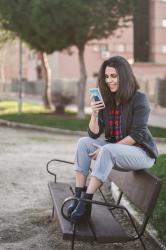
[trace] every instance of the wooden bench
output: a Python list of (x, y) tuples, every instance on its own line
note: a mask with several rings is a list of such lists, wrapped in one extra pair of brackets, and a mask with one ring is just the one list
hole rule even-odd
[[(119, 189), (120, 193), (117, 203), (109, 203), (106, 199), (101, 190), (100, 190), (102, 198), (101, 200), (95, 198), (91, 202), (93, 203), (90, 221), (79, 224), (73, 224), (67, 219), (66, 208), (73, 199), (73, 190), (71, 186), (65, 183), (58, 183), (56, 180), (56, 173), (49, 169), (52, 163), (59, 162), (73, 164), (72, 162), (64, 161), (57, 159), (53, 159), (47, 163), (47, 171), (55, 177), (54, 182), (49, 182), (48, 184), (53, 203), (52, 217), (55, 211), (59, 220), (64, 240), (71, 240), (71, 249), (74, 249), (74, 244), (75, 240), (82, 241), (91, 242), (95, 241), (101, 243), (118, 243), (131, 241), (139, 239), (141, 242), (143, 249), (147, 249), (141, 237), (144, 234), (146, 226), (150, 217), (151, 216), (161, 189), (161, 180), (144, 169), (136, 172), (131, 171), (129, 172), (123, 172), (112, 170), (111, 175), (111, 181), (114, 182)], [(127, 208), (119, 204), (123, 195), (124, 193), (130, 202), (134, 204), (137, 208), (141, 210), (144, 216), (144, 219), (141, 226), (136, 226), (135, 222)], [(128, 234), (121, 224), (115, 217), (114, 215), (119, 209), (123, 211), (127, 214), (128, 218), (131, 223), (131, 227), (134, 228), (135, 234)]]

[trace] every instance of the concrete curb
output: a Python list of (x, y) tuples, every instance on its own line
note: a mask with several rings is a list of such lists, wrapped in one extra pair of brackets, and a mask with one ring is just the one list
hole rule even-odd
[[(56, 133), (60, 134), (73, 135), (86, 136), (87, 134), (87, 132), (85, 131), (75, 131), (63, 129), (47, 127), (36, 125), (20, 123), (15, 122), (11, 121), (7, 121), (7, 120), (0, 119), (0, 126), (4, 126), (16, 128), (29, 129), (51, 133)], [(156, 142), (165, 143), (166, 143), (166, 138), (162, 138), (156, 137), (154, 138)]]
[[(146, 231), (146, 232), (149, 236), (153, 242), (154, 242), (160, 247), (162, 248), (160, 249), (166, 250), (166, 246), (164, 245), (163, 244), (159, 238), (158, 239), (158, 234), (156, 230), (154, 228), (149, 222), (148, 224), (145, 231)], [(123, 197), (121, 201), (121, 205), (123, 205), (128, 208), (129, 211), (134, 218), (139, 225), (140, 223), (140, 218), (141, 220), (139, 213), (136, 211), (134, 209), (131, 205), (126, 198)], [(113, 183), (111, 183), (111, 188), (112, 194), (114, 199), (117, 200), (119, 195), (119, 190), (117, 186)]]
[(0, 126), (4, 126), (16, 128), (26, 129), (40, 131), (51, 133), (56, 133), (66, 135), (64, 134), (68, 135), (72, 135), (70, 136), (75, 135), (86, 136), (87, 134), (87, 132), (81, 131), (75, 131), (63, 129), (47, 127), (36, 125), (27, 124), (14, 122), (13, 121), (9, 121), (0, 119)]

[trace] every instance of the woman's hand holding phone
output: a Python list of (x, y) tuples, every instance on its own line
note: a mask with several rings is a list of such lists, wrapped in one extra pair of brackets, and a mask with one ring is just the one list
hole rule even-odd
[(92, 109), (92, 114), (93, 114), (97, 115), (100, 109), (103, 109), (105, 106), (104, 102), (101, 95), (100, 90), (97, 88), (92, 88), (88, 91), (91, 93), (90, 101), (90, 105)]
[(103, 101), (94, 101), (94, 99), (92, 95), (90, 98), (90, 106), (92, 110), (92, 114), (93, 114), (97, 115), (99, 111), (99, 110), (104, 108), (104, 104)]

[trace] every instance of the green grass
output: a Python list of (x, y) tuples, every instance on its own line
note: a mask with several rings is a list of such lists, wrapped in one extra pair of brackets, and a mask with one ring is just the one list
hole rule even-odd
[(151, 223), (152, 223), (159, 233), (159, 237), (165, 241), (166, 241), (166, 154), (162, 154), (164, 155), (160, 155), (157, 161), (157, 164), (150, 170), (152, 173), (162, 179), (162, 187), (157, 204), (154, 211), (153, 216), (151, 219)]
[(149, 128), (151, 132), (154, 137), (165, 138), (166, 138), (166, 129), (157, 127), (154, 127), (150, 126)]
[(23, 103), (22, 114), (20, 115), (17, 114), (18, 106), (16, 102), (14, 101), (4, 101), (0, 102), (0, 119), (22, 123), (29, 124), (44, 126), (56, 128), (66, 129), (75, 131), (76, 130), (82, 131), (86, 131), (88, 126), (89, 120), (89, 115), (87, 115), (85, 119), (77, 119), (75, 114), (68, 112), (63, 116), (56, 115), (45, 109), (44, 109), (42, 105), (33, 104), (29, 103)]
[[(18, 103), (15, 101), (0, 101), (0, 115), (7, 114), (17, 114), (18, 108)], [(44, 109), (42, 105), (35, 104), (27, 102), (23, 102), (22, 109), (23, 113), (31, 112), (32, 113), (42, 112), (46, 112), (48, 111)]]
[[(59, 128), (73, 130), (86, 131), (88, 126), (89, 120), (89, 115), (87, 115), (85, 119), (80, 119), (82, 120), (77, 119), (75, 114), (68, 112), (66, 112), (65, 116), (60, 116), (50, 113), (48, 110), (44, 109), (42, 105), (40, 105), (24, 102), (23, 104), (22, 113), (21, 115), (17, 115), (18, 105), (16, 101), (1, 101), (0, 104), (0, 119), (3, 119), (22, 123), (26, 123), (35, 125), (46, 126), (55, 128)], [(159, 137), (166, 138), (166, 129), (155, 127), (150, 127), (150, 129), (154, 137)]]
[(85, 131), (87, 130), (89, 118), (83, 119), (76, 119), (76, 117), (74, 116), (69, 115), (63, 116), (59, 116), (51, 114), (43, 114), (25, 113), (20, 115), (14, 114), (8, 114), (0, 115), (0, 119), (4, 119), (9, 121), (13, 121), (23, 123), (37, 125), (50, 127), (57, 128), (66, 129), (75, 131), (77, 130), (81, 131)]

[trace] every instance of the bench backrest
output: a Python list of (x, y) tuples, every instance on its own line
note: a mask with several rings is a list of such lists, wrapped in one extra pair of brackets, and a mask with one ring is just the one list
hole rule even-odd
[(133, 171), (125, 172), (121, 172), (116, 170), (112, 170), (111, 173), (111, 179), (128, 198), (132, 203), (148, 216), (150, 216), (153, 211), (156, 202), (160, 192), (161, 186), (161, 180), (157, 177), (153, 175), (146, 170)]

